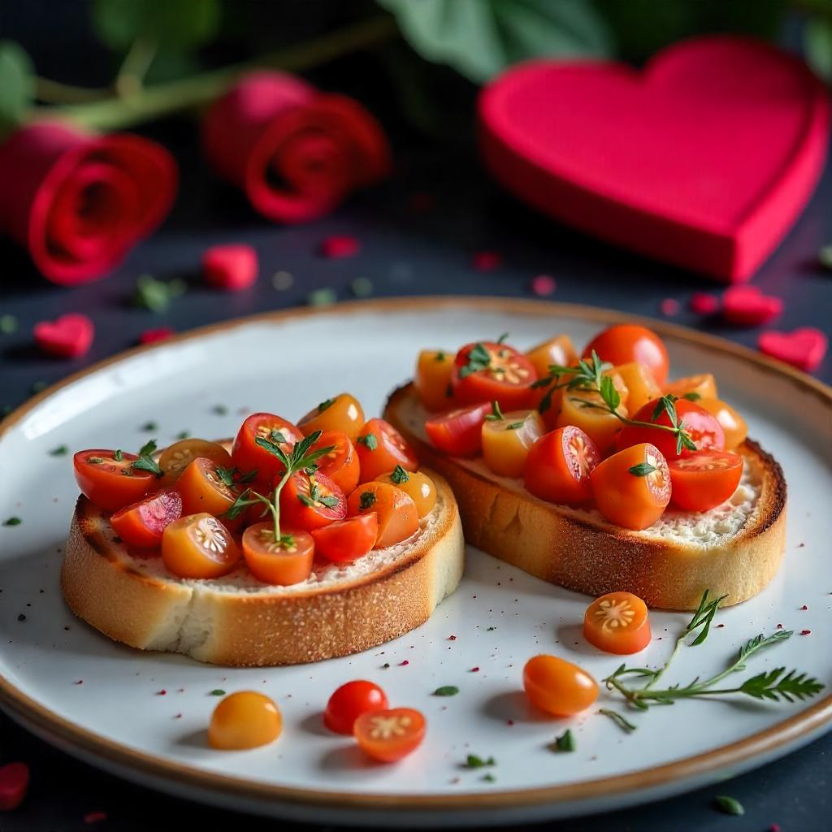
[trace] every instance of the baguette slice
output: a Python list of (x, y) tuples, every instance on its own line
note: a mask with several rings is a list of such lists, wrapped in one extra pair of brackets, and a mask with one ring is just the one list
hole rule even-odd
[(654, 526), (637, 533), (608, 523), (597, 510), (566, 507), (541, 501), (524, 489), (523, 482), (494, 475), (480, 459), (468, 460), (449, 457), (430, 446), (423, 427), (427, 414), (410, 384), (393, 392), (383, 414), (417, 450), (420, 460), (445, 476), (456, 494), (467, 543), (546, 581), (593, 596), (626, 589), (642, 598), (652, 608), (695, 610), (705, 589), (716, 596), (727, 595), (724, 605), (738, 604), (760, 592), (776, 574), (785, 548), (786, 485), (780, 465), (754, 442), (746, 441), (739, 450), (745, 461), (744, 477), (732, 500), (708, 512), (696, 513), (669, 510)]
[(129, 551), (114, 533), (107, 514), (81, 495), (73, 515), (61, 576), (62, 593), (72, 612), (112, 639), (140, 649), (182, 653), (203, 662), (232, 666), (267, 666), (297, 664), (346, 655), (380, 645), (417, 627), (426, 621), (440, 601), (455, 590), (463, 573), (464, 543), (458, 508), (447, 481), (432, 472), (427, 472), (437, 485), (437, 504), (414, 537), (394, 547), (373, 551), (349, 565), (316, 564), (308, 581), (283, 588), (257, 581), (242, 564), (229, 575), (213, 580), (185, 580), (168, 573), (158, 553), (144, 554)]

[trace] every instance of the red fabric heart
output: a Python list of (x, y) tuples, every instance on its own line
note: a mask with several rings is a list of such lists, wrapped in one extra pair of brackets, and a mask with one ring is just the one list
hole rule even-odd
[(783, 300), (777, 297), (765, 295), (755, 286), (736, 286), (728, 289), (722, 294), (722, 314), (726, 321), (737, 326), (757, 326), (767, 323), (781, 314), (783, 309)]
[(697, 314), (704, 315), (708, 315), (713, 314), (719, 310), (719, 300), (714, 296), (706, 293), (698, 292), (691, 297), (689, 304), (691, 311)]
[(139, 343), (143, 345), (157, 342), (169, 339), (171, 337), (175, 334), (175, 330), (170, 327), (161, 327), (144, 330), (139, 336)]
[(15, 809), (21, 804), (27, 793), (30, 776), (29, 766), (24, 763), (16, 762), (0, 766), (0, 811), (9, 811)]
[(250, 246), (242, 244), (232, 244), (212, 247), (204, 251), (202, 260), (203, 276), (208, 283), (216, 287), (230, 291), (239, 291), (248, 288), (256, 281), (258, 273), (258, 260), (256, 251)]
[(758, 348), (763, 353), (807, 372), (812, 372), (819, 367), (828, 349), (828, 338), (822, 331), (812, 327), (797, 328), (790, 333), (773, 331), (762, 333), (758, 340)]
[(87, 353), (92, 344), (94, 336), (94, 325), (88, 317), (82, 314), (69, 314), (60, 317), (53, 322), (45, 321), (36, 324), (33, 331), (35, 341), (42, 352), (52, 356), (64, 358), (72, 358), (79, 357)]
[(324, 240), (321, 245), (320, 250), (322, 256), (329, 259), (334, 259), (345, 258), (353, 256), (360, 251), (360, 243), (355, 237), (346, 235), (339, 235), (330, 237)]
[(801, 211), (821, 173), (829, 139), (830, 107), (828, 93), (800, 60), (761, 42), (726, 36), (709, 36), (679, 43), (658, 54), (642, 73), (618, 63), (535, 61), (509, 69), (483, 91), (479, 104), (483, 153), (487, 166), (504, 186), (535, 207), (563, 221), (616, 244), (683, 267), (701, 271), (732, 282), (749, 278), (775, 247)]

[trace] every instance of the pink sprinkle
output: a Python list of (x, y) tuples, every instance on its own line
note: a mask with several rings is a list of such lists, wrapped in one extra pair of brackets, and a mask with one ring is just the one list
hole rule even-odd
[(182, 718), (182, 713), (178, 713), (174, 715), (173, 719), (178, 719)]
[(360, 250), (360, 242), (354, 237), (346, 235), (328, 237), (321, 243), (320, 250), (321, 255), (330, 259), (346, 258), (356, 255)]
[(723, 623), (721, 623), (715, 626), (718, 628), (724, 628), (725, 625)]
[(719, 300), (716, 296), (705, 293), (697, 292), (691, 298), (689, 304), (691, 311), (697, 314), (707, 315), (716, 313), (719, 309), (720, 305)]
[(507, 721), (507, 725), (509, 726), (513, 726), (515, 723), (513, 719), (508, 719)]
[(802, 542), (796, 547), (799, 549), (804, 548), (806, 544), (804, 543), (806, 542)]
[(491, 271), (497, 269), (502, 263), (502, 257), (498, 252), (492, 251), (481, 251), (474, 254), (472, 260), (472, 264), (474, 268), (480, 271)]
[(531, 292), (535, 295), (541, 297), (553, 295), (557, 287), (555, 279), (548, 275), (539, 275), (532, 279), (530, 286)]
[(97, 823), (103, 821), (107, 819), (107, 813), (100, 811), (95, 811), (86, 814), (83, 819), (84, 823), (89, 825)]
[(85, 682), (82, 680), (77, 680), (77, 681), (73, 683), (76, 685), (81, 685)]
[(768, 832), (781, 832), (781, 828), (779, 824), (775, 823), (774, 823), (770, 825)]
[(470, 669), (470, 672), (479, 672), (480, 669), (479, 666), (477, 666)]
[(807, 629), (800, 631), (800, 635), (804, 636), (807, 635), (811, 634), (812, 631)]
[(400, 665), (398, 666), (405, 666), (409, 665), (409, 660), (404, 660), (398, 664)]
[(784, 625), (782, 623), (778, 623), (776, 626), (776, 629), (783, 629)]
[(457, 638), (457, 636), (455, 635), (450, 635), (448, 638), (448, 640), (455, 641)]
[(808, 610), (808, 606), (804, 604), (800, 608), (800, 610), (804, 611)]
[(167, 694), (167, 690), (163, 689), (158, 691), (156, 695), (163, 696)]
[(149, 344), (165, 340), (171, 337), (175, 334), (175, 330), (170, 327), (161, 327), (157, 328), (144, 330), (139, 336), (139, 344)]
[(671, 298), (662, 299), (660, 306), (660, 310), (663, 315), (670, 317), (674, 316), (680, 311), (680, 304), (678, 300)]

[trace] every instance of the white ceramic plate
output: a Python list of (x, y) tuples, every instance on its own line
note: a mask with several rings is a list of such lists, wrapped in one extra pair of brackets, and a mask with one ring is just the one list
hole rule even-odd
[[(134, 448), (150, 436), (139, 428), (150, 419), (160, 424), (154, 435), (165, 445), (183, 428), (207, 437), (229, 437), (240, 421), (239, 406), (277, 412), (293, 419), (334, 392), (348, 389), (360, 397), (368, 413), (378, 412), (391, 388), (409, 376), (417, 351), (424, 346), (455, 348), (465, 342), (510, 332), (512, 342), (523, 348), (563, 330), (582, 345), (600, 326), (626, 318), (615, 313), (527, 301), (422, 299), (358, 304), (325, 310), (276, 314), (208, 329), (108, 361), (42, 394), (0, 427), (0, 517), (21, 516), (23, 525), (0, 528), (0, 698), (11, 714), (69, 752), (159, 789), (277, 816), (341, 822), (477, 824), (539, 819), (611, 808), (683, 791), (761, 764), (816, 737), (832, 723), (830, 690), (811, 702), (780, 705), (743, 701), (689, 702), (632, 716), (639, 730), (627, 736), (594, 709), (570, 723), (579, 747), (573, 754), (554, 754), (546, 747), (568, 724), (543, 718), (528, 710), (521, 689), (521, 666), (535, 652), (553, 652), (578, 662), (600, 680), (620, 663), (588, 647), (578, 634), (587, 598), (540, 582), (479, 552), (470, 550), (466, 578), (426, 625), (388, 645), (352, 657), (292, 668), (234, 670), (199, 664), (179, 656), (144, 654), (110, 642), (68, 613), (57, 586), (62, 548), (76, 493), (70, 458), (49, 456), (55, 445)], [(722, 613), (705, 646), (683, 651), (669, 681), (683, 682), (721, 667), (747, 638), (781, 624), (797, 632), (789, 641), (757, 657), (752, 668), (799, 667), (832, 684), (832, 651), (829, 637), (832, 608), (832, 511), (832, 391), (731, 344), (656, 322), (668, 340), (675, 376), (706, 370), (716, 373), (723, 394), (747, 416), (753, 435), (783, 463), (789, 486), (788, 548), (781, 574), (759, 597)], [(353, 677), (382, 683), (393, 703), (418, 707), (428, 715), (429, 733), (424, 748), (397, 766), (366, 764), (350, 740), (326, 734), (319, 713), (333, 689)], [(204, 737), (216, 690), (260, 689), (276, 699), (284, 714), (285, 732), (273, 746), (241, 754), (210, 751)], [(655, 639), (639, 662), (657, 663), (666, 657), (687, 614), (653, 613)], [(460, 766), (468, 753), (496, 757), (493, 783)], [(439, 685), (457, 685), (461, 693), (451, 699), (430, 696)]]

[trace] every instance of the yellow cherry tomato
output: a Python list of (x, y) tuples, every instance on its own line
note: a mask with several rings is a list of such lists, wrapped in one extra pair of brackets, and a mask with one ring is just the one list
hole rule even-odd
[(648, 646), (651, 640), (651, 633), (648, 610), (644, 601), (634, 594), (624, 591), (619, 591), (602, 595), (591, 603), (585, 613), (583, 633), (588, 642), (599, 649), (612, 654), (631, 654), (639, 652)]
[(664, 393), (682, 398), (692, 393), (692, 400), (698, 402), (695, 396), (702, 398), (718, 398), (718, 392), (715, 378), (710, 372), (678, 379), (665, 385)]
[(511, 411), (501, 417), (487, 416), (482, 428), (482, 448), (484, 460), (489, 469), (498, 475), (515, 478), (522, 478), (530, 448), (546, 431), (542, 418), (537, 411)]
[[(610, 450), (616, 435), (623, 426), (621, 421), (614, 415), (606, 410), (584, 405), (594, 405), (604, 403), (598, 393), (577, 390), (565, 392), (557, 422), (557, 427), (572, 426), (578, 427), (590, 437), (602, 456)], [(623, 394), (621, 403), (615, 412), (625, 417), (628, 415), (628, 408), (623, 402)], [(618, 375), (614, 373), (613, 381), (617, 390), (622, 394), (623, 382)]]
[(278, 707), (269, 697), (257, 692), (249, 691), (241, 691), (225, 697), (215, 708), (209, 724), (209, 743), (213, 748), (221, 750), (245, 750), (268, 744), (278, 738), (282, 730), (282, 716)]
[(559, 335), (533, 347), (526, 353), (526, 357), (530, 360), (540, 379), (550, 374), (550, 365), (570, 366), (577, 360), (578, 356), (570, 337), (566, 335)]
[(161, 452), (159, 459), (159, 465), (165, 475), (155, 483), (160, 488), (168, 487), (178, 480), (181, 475), (194, 459), (203, 458), (211, 460), (218, 468), (233, 468), (233, 463), (230, 453), (218, 443), (196, 438), (189, 438), (174, 443)]
[(298, 426), (305, 437), (317, 431), (339, 431), (345, 433), (354, 442), (358, 436), (366, 420), (361, 405), (355, 397), (348, 393), (342, 393), (332, 398), (323, 401), (300, 419)]
[(393, 471), (377, 476), (376, 481), (392, 485), (403, 491), (412, 498), (416, 506), (418, 517), (422, 518), (431, 512), (436, 503), (437, 496), (436, 487), (433, 481), (425, 473), (408, 471), (398, 465)]
[(714, 415), (723, 429), (725, 436), (725, 449), (734, 450), (746, 439), (748, 431), (747, 423), (737, 410), (725, 402), (716, 398), (704, 397), (694, 402), (698, 405)]
[(573, 716), (591, 706), (597, 699), (599, 692), (598, 685), (592, 676), (576, 665), (555, 656), (542, 654), (530, 659), (525, 665), (523, 675), (523, 683), (525, 691), (532, 704), (552, 715), (559, 717)]
[(634, 413), (645, 404), (661, 396), (662, 392), (651, 371), (646, 365), (634, 362), (613, 367), (615, 373), (619, 375), (628, 391), (627, 405), (628, 411)]
[(453, 404), (449, 394), (452, 370), (454, 365), (454, 355), (445, 351), (429, 350), (422, 350), (418, 357), (414, 382), (415, 388), (421, 402), (427, 410), (436, 411), (448, 409)]
[(208, 579), (220, 577), (231, 571), (240, 557), (240, 550), (228, 529), (224, 526), (222, 522), (210, 514), (204, 512), (183, 517), (166, 526), (162, 538), (162, 558), (166, 567), (178, 577), (192, 579)]

